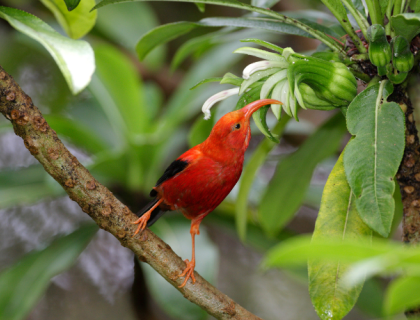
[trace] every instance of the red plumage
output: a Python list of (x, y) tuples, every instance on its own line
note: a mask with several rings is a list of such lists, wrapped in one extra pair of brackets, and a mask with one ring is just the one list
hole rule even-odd
[(191, 229), (193, 251), (191, 263), (186, 259), (187, 267), (180, 276), (185, 276), (185, 280), (180, 287), (184, 286), (190, 277), (195, 282), (194, 274), (195, 260), (194, 242), (196, 234), (199, 234), (199, 225), (203, 218), (217, 207), (226, 197), (238, 181), (242, 171), (245, 152), (248, 146), (251, 137), (250, 120), (251, 114), (266, 104), (281, 104), (281, 102), (270, 99), (263, 99), (251, 103), (239, 110), (231, 112), (222, 117), (214, 126), (208, 138), (202, 143), (192, 148), (183, 154), (170, 165), (151, 192), (151, 196), (157, 197), (141, 212), (141, 217), (132, 223), (139, 225), (134, 235), (155, 221), (161, 215), (158, 211), (180, 210), (186, 218), (192, 220)]

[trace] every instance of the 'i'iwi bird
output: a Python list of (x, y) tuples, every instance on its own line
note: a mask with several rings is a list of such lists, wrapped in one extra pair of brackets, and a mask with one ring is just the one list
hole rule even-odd
[(192, 261), (186, 260), (186, 268), (178, 277), (186, 277), (180, 287), (184, 287), (189, 278), (195, 283), (194, 271), (195, 265), (195, 235), (199, 235), (199, 226), (203, 218), (218, 206), (230, 192), (237, 182), (242, 172), (244, 158), (244, 154), (248, 146), (251, 137), (250, 118), (253, 113), (263, 106), (270, 104), (282, 104), (281, 102), (271, 99), (262, 99), (251, 103), (240, 109), (226, 114), (216, 123), (207, 139), (203, 142), (187, 151), (170, 164), (151, 191), (150, 196), (155, 198), (138, 213), (139, 219), (131, 223), (138, 224), (134, 236), (146, 227), (151, 225), (167, 211), (180, 210), (186, 218), (192, 220), (190, 232), (192, 237)]

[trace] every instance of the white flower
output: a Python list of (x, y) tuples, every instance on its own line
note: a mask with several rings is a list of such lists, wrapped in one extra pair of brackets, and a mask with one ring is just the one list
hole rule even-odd
[(217, 93), (206, 100), (204, 104), (203, 103), (202, 112), (205, 114), (204, 119), (206, 120), (210, 119), (211, 116), (210, 109), (214, 104), (227, 98), (234, 95), (238, 95), (239, 93), (239, 88), (235, 88), (233, 89), (225, 90)]
[(243, 71), (243, 79), (249, 79), (250, 75), (258, 71), (263, 70), (270, 68), (286, 68), (288, 67), (288, 63), (284, 61), (274, 61), (262, 60), (264, 61), (259, 61), (251, 64), (246, 67)]

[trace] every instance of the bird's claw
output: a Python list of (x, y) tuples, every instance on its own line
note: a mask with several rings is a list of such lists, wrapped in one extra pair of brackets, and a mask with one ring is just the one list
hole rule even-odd
[(194, 274), (195, 263), (194, 258), (191, 262), (187, 259), (185, 260), (184, 260), (187, 266), (181, 274), (177, 276), (177, 278), (184, 277), (185, 275), (185, 279), (183, 282), (179, 287), (180, 288), (184, 287), (186, 284), (189, 278), (191, 278), (194, 284), (196, 281)]
[(147, 223), (150, 217), (150, 213), (147, 213), (145, 214), (135, 221), (131, 222), (131, 224), (138, 224), (138, 226), (135, 232), (132, 237), (133, 237), (141, 231), (143, 231), (147, 225)]

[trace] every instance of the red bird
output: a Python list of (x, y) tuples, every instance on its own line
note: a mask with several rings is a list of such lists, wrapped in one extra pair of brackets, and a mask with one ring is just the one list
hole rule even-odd
[(244, 158), (244, 154), (248, 146), (251, 137), (250, 122), (251, 115), (262, 106), (269, 104), (282, 104), (281, 102), (271, 99), (263, 99), (251, 103), (241, 109), (226, 114), (216, 123), (207, 139), (203, 142), (184, 153), (167, 168), (150, 193), (155, 199), (151, 202), (137, 214), (141, 217), (132, 223), (138, 225), (133, 237), (141, 230), (145, 230), (146, 225), (150, 226), (167, 211), (180, 210), (186, 218), (192, 220), (190, 232), (192, 237), (192, 260), (185, 260), (187, 267), (178, 277), (186, 277), (180, 287), (184, 287), (189, 278), (195, 283), (194, 271), (195, 265), (195, 235), (199, 235), (199, 226), (203, 218), (218, 206), (230, 192), (237, 182), (242, 172)]

